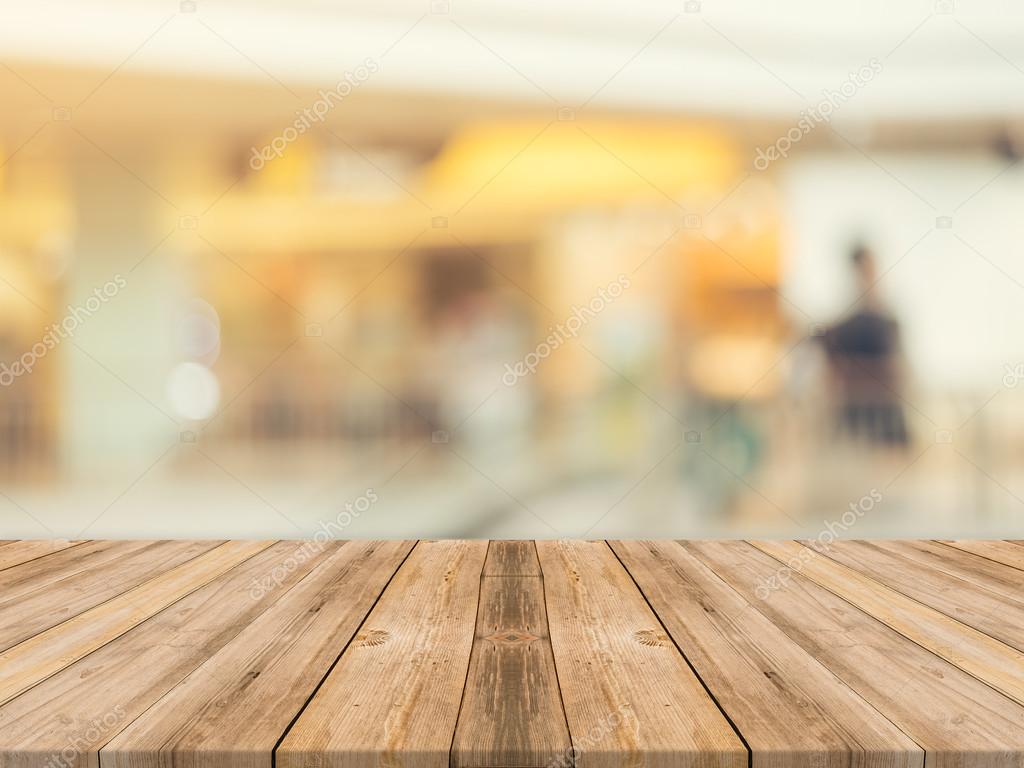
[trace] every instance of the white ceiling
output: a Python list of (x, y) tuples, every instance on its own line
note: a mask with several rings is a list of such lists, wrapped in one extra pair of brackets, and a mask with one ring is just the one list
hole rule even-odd
[(1010, 2), (960, 0), (950, 13), (948, 0), (787, 1), (769, 4), (752, 0), (704, 0), (699, 9), (683, 0), (651, 0), (629, 3), (606, 0), (450, 0), (412, 0), (265, 2), (258, 0), (196, 0), (195, 12), (181, 12), (177, 0), (33, 0), (15, 5), (7, 0), (0, 29), (0, 60), (5, 62), (56, 63), (122, 71), (152, 71), (330, 87), (367, 57), (378, 61), (381, 69), (360, 88), (488, 96), (562, 107), (638, 108), (692, 114), (725, 114), (787, 118), (822, 100), (822, 90), (839, 88), (851, 72), (876, 58), (882, 72), (843, 106), (841, 120), (917, 119), (1018, 117), (1024, 100), (1024, 6)]

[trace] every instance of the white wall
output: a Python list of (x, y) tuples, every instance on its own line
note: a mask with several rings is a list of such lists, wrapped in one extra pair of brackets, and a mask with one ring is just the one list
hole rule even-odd
[[(793, 157), (779, 168), (786, 218), (784, 292), (794, 303), (824, 321), (836, 318), (855, 297), (847, 260), (848, 244), (861, 234), (876, 248), (880, 273), (891, 268), (878, 287), (902, 323), (906, 350), (918, 382), (931, 391), (963, 390), (990, 393), (1000, 385), (1005, 366), (1024, 361), (1024, 266), (1021, 255), (1024, 239), (1024, 168), (994, 154), (935, 155), (925, 154), (871, 154), (876, 163), (857, 154), (809, 154)], [(937, 217), (953, 216), (951, 229), (936, 228)]]

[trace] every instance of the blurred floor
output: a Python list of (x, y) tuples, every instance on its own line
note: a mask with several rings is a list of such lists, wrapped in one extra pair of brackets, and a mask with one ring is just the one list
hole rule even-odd
[[(127, 488), (111, 483), (5, 486), (0, 506), (6, 536), (35, 539), (57, 532), (94, 537), (309, 537), (326, 525), (340, 537), (455, 537), (626, 538), (640, 536), (697, 538), (815, 536), (838, 525), (846, 538), (1013, 536), (1020, 532), (1024, 474), (1018, 467), (1000, 466), (993, 475), (956, 453), (953, 445), (937, 444), (904, 459), (880, 461), (867, 468), (852, 455), (812, 468), (817, 476), (809, 482), (806, 467), (780, 465), (738, 482), (726, 462), (685, 443), (663, 460), (651, 455), (647, 471), (568, 478), (521, 463), (515, 471), (452, 447), (430, 443), (392, 446), (386, 462), (370, 454), (340, 462), (322, 449), (291, 449), (259, 458), (252, 450), (210, 449), (209, 457), (194, 455), (201, 447), (183, 445)], [(846, 511), (877, 491), (878, 500), (848, 528), (842, 525)], [(710, 481), (730, 487), (728, 502), (701, 494)], [(370, 490), (377, 498), (356, 516), (344, 513)]]

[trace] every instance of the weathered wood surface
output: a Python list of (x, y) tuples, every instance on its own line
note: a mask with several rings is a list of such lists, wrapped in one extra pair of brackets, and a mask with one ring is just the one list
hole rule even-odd
[(734, 730), (677, 650), (630, 577), (604, 542), (537, 542), (547, 593), (552, 643), (577, 764), (580, 768), (616, 768), (624, 764), (642, 764), (655, 768), (678, 766), (742, 768), (748, 764), (748, 752)]
[(279, 768), (307, 768), (311, 761), (324, 768), (374, 768), (390, 764), (419, 768), (448, 764), (473, 645), (482, 571), (487, 549), (486, 542), (420, 542), (401, 568), (355, 638), (277, 749), (276, 763)]
[(797, 542), (580, 542), (355, 542), (0, 542), (0, 768), (663, 768), (1024, 768), (1024, 547), (1017, 542), (834, 542), (824, 549)]
[(160, 768), (167, 765), (193, 765), (190, 754), (221, 754), (218, 764), (235, 768), (270, 768), (276, 744), (360, 626), (386, 584), (412, 548), (412, 542), (350, 542), (341, 547), (334, 543), (308, 553), (320, 561), (313, 570), (261, 615), (101, 750), (102, 765), (120, 768)]
[(928, 768), (955, 768), (1020, 767), (1024, 755), (1020, 746), (1024, 738), (1024, 708), (964, 671), (938, 656), (796, 571), (780, 587), (767, 593), (759, 588), (778, 575), (783, 564), (745, 542), (685, 542), (682, 546), (701, 560), (769, 620), (923, 748)]
[[(114, 598), (141, 584), (214, 548), (219, 542), (166, 541), (162, 542), (119, 543), (113, 547), (100, 550), (92, 549), (92, 543), (80, 545), (5, 571), (0, 571), (0, 579), (6, 578), (7, 584), (0, 583), (0, 651), (5, 650), (85, 611)], [(94, 568), (87, 566), (95, 558)], [(53, 572), (47, 567), (53, 562)]]
[[(0, 766), (8, 768), (97, 768), (100, 748), (183, 680), (208, 658), (228, 644), (308, 573), (314, 561), (297, 562), (302, 544), (282, 541), (235, 565), (216, 578), (90, 654), (35, 685), (0, 708)], [(272, 589), (256, 590), (255, 585), (266, 583), (272, 577)], [(56, 766), (51, 762), (54, 754), (62, 756)], [(204, 756), (193, 754), (192, 758), (203, 762)]]
[(268, 546), (265, 542), (229, 542), (209, 551), (185, 565), (160, 574), (148, 581), (13, 646), (0, 655), (0, 705), (6, 701), (142, 623), (148, 618)]
[(741, 732), (751, 750), (754, 768), (816, 768), (820, 766), (910, 767), (923, 765), (923, 751), (907, 736), (783, 632), (697, 558), (673, 542), (615, 542), (612, 546), (696, 671)]
[(984, 559), (939, 545), (913, 542), (874, 542), (852, 541), (833, 544), (827, 553), (832, 559), (869, 576), (894, 590), (1024, 652), (1024, 575), (1006, 569)]
[[(1024, 705), (1024, 653), (923, 603), (911, 598), (854, 568), (844, 565), (828, 556), (814, 552), (814, 557), (804, 560), (800, 573), (879, 620), (933, 653), (966, 671)], [(797, 542), (753, 542), (756, 547), (782, 561), (805, 556), (803, 551), (811, 551)]]
[(8, 541), (0, 545), (0, 571), (77, 545), (83, 542), (61, 540), (35, 540), (31, 541)]
[(457, 768), (485, 768), (489, 766), (546, 766), (570, 752), (571, 745), (552, 652), (545, 605), (543, 580), (534, 542), (491, 542), (483, 572), (474, 644), (463, 700), (451, 755), (451, 764)]
[(993, 561), (997, 563), (1024, 571), (1024, 546), (1010, 541), (982, 541), (960, 540), (950, 540), (941, 542), (946, 545)]

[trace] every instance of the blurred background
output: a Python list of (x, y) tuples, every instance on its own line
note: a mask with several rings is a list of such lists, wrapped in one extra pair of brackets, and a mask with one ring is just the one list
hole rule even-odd
[(1024, 536), (1024, 166), (1024, 11), (1015, 3), (918, 0), (853, 3), (653, 0), (625, 5), (604, 0), (413, 0), (272, 2), (229, 0), (42, 0), (7, 10), (0, 31), (0, 528), (2, 537), (309, 537), (326, 525), (342, 537), (684, 537), (813, 535), (838, 522), (847, 536)]

